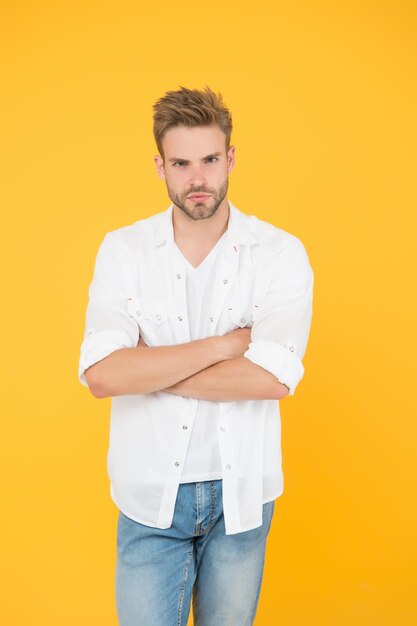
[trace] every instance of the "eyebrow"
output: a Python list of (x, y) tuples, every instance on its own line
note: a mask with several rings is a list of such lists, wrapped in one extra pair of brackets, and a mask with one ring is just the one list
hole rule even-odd
[[(202, 158), (201, 160), (205, 160), (209, 158), (214, 157), (220, 156), (223, 154), (220, 152), (214, 152)], [(180, 158), (174, 158), (174, 157), (167, 160), (171, 163), (172, 162), (174, 162), (181, 161), (186, 163), (190, 162), (186, 159)]]

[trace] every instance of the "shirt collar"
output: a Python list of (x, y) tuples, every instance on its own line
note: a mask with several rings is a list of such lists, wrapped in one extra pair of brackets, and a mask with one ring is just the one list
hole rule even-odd
[[(259, 240), (253, 232), (249, 223), (249, 217), (234, 206), (230, 200), (228, 200), (229, 210), (229, 214), (228, 227), (226, 232), (226, 236), (232, 245), (238, 244), (247, 245), (251, 245), (259, 242)], [(173, 203), (168, 208), (160, 214), (160, 218), (157, 225), (154, 240), (155, 246), (159, 246), (166, 241), (170, 242), (174, 242), (174, 238), (172, 218), (173, 210)]]

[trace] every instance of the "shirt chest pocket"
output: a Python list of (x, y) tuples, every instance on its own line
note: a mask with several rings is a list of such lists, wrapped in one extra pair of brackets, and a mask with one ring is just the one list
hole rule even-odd
[(135, 319), (140, 329), (140, 334), (149, 340), (152, 345), (161, 343), (167, 339), (170, 317), (169, 310), (166, 301), (161, 298), (145, 298), (134, 296), (129, 296), (127, 305), (129, 315)]

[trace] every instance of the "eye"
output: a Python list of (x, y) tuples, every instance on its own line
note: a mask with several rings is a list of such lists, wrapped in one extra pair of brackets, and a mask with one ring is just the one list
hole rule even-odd
[[(187, 164), (183, 161), (177, 161), (173, 163), (173, 167), (177, 167), (177, 166), (181, 167)], [(206, 159), (206, 162), (211, 163), (218, 161), (218, 157), (213, 156)]]

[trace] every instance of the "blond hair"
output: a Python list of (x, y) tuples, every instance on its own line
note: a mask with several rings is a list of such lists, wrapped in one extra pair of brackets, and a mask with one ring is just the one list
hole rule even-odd
[(229, 149), (232, 129), (232, 115), (225, 105), (221, 93), (215, 94), (207, 85), (204, 90), (191, 89), (181, 86), (178, 91), (167, 91), (153, 106), (154, 113), (153, 118), (153, 133), (159, 153), (164, 161), (164, 155), (162, 145), (164, 135), (169, 129), (179, 126), (191, 127), (217, 125), (225, 135), (226, 145), (226, 153)]

